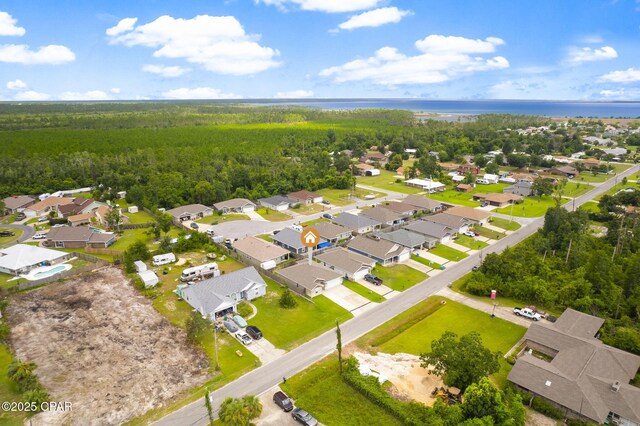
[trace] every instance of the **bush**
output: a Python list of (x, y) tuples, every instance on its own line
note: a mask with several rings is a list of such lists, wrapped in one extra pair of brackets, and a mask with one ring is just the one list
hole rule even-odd
[(245, 301), (241, 301), (237, 306), (238, 314), (244, 318), (246, 318), (252, 314), (253, 310), (251, 306)]
[(543, 399), (538, 397), (534, 397), (531, 406), (534, 410), (549, 417), (559, 420), (564, 418), (562, 411), (557, 408), (550, 403)]
[(286, 288), (282, 294), (281, 299), (280, 297), (279, 303), (280, 307), (284, 309), (294, 309), (297, 305), (298, 303), (293, 294), (289, 288)]

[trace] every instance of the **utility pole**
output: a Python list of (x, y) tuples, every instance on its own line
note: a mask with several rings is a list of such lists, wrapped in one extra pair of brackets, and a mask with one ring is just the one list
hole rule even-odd
[(571, 239), (569, 244), (568, 251), (566, 257), (565, 263), (568, 263), (568, 261), (571, 249), (572, 243), (572, 239)]

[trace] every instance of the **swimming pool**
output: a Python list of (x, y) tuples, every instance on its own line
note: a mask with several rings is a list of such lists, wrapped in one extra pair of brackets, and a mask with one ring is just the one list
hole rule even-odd
[(72, 268), (72, 265), (66, 264), (60, 264), (62, 265), (39, 267), (41, 268), (34, 269), (29, 272), (29, 274), (22, 276), (31, 281), (49, 277), (64, 271)]

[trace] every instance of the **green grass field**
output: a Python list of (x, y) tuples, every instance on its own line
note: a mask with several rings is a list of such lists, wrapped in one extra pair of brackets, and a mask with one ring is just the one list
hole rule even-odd
[(381, 192), (371, 191), (357, 187), (353, 192), (348, 189), (322, 189), (315, 192), (323, 196), (325, 200), (336, 206), (343, 206), (356, 203), (360, 201), (363, 201), (365, 196), (372, 195), (376, 198), (384, 197), (386, 194)]
[(598, 213), (600, 211), (598, 205), (598, 203), (593, 201), (589, 201), (581, 205), (578, 209), (580, 210), (584, 210), (588, 212)]
[(430, 194), (429, 198), (446, 203), (456, 204), (461, 206), (474, 207), (480, 206), (480, 203), (472, 200), (472, 193), (466, 193), (453, 190), (446, 190), (446, 191)]
[(360, 284), (349, 280), (343, 280), (343, 285), (347, 288), (371, 301), (371, 302), (380, 303), (386, 300), (384, 297)]
[(455, 243), (474, 250), (479, 250), (489, 246), (486, 242), (477, 240), (476, 238), (472, 238), (464, 235), (459, 235), (455, 242)]
[(479, 193), (502, 193), (504, 189), (511, 184), (499, 183), (495, 184), (476, 184), (475, 189), (470, 193), (474, 194)]
[(287, 383), (281, 386), (287, 395), (294, 399), (296, 406), (302, 408), (311, 413), (318, 421), (328, 425), (372, 426), (388, 426), (401, 425), (402, 423), (345, 383), (341, 378), (339, 374), (337, 356), (331, 355), (292, 377), (287, 379)]
[(244, 214), (228, 214), (220, 216), (214, 213), (213, 215), (202, 218), (196, 221), (197, 223), (204, 224), (215, 224), (232, 221), (241, 220), (250, 220), (250, 217)]
[(433, 254), (451, 261), (455, 261), (456, 262), (468, 257), (468, 254), (442, 244), (439, 244), (434, 248), (428, 251)]
[(411, 259), (433, 269), (441, 269), (441, 265), (438, 263), (430, 260), (423, 257), (418, 256), (412, 253), (411, 258)]
[(18, 239), (23, 233), (22, 229), (4, 228), (0, 227), (0, 231), (7, 231), (12, 232), (15, 234), (14, 236), (0, 237), (0, 245), (3, 245), (11, 242)]
[(498, 239), (502, 238), (507, 235), (503, 233), (498, 232), (492, 229), (480, 226), (476, 226), (475, 225), (474, 230), (479, 232), (481, 236), (493, 239)]
[(268, 286), (266, 295), (251, 301), (257, 308), (257, 315), (249, 321), (251, 325), (257, 325), (261, 330), (265, 338), (279, 348), (289, 350), (319, 335), (335, 326), (336, 319), (343, 322), (353, 317), (351, 313), (339, 306), (322, 295), (314, 297), (312, 303), (305, 300), (296, 295), (298, 303), (297, 307), (291, 310), (283, 309), (279, 306), (279, 300), (283, 290), (280, 285), (265, 277)]
[[(4, 344), (0, 344), (0, 401), (5, 402), (18, 401), (22, 401), (22, 395), (19, 391), (16, 384), (9, 379), (6, 374), (8, 365), (13, 361), (13, 357), (8, 347)], [(10, 426), (18, 426), (22, 425), (26, 417), (26, 413), (18, 411), (14, 412), (2, 410), (0, 413), (0, 424)]]
[[(473, 332), (478, 332), (482, 338), (483, 345), (493, 351), (499, 351), (504, 355), (525, 334), (526, 328), (498, 318), (491, 318), (488, 314), (446, 299), (446, 304), (432, 314), (377, 347), (379, 351), (387, 353), (406, 353), (418, 355), (429, 350), (431, 341), (439, 338), (446, 331), (451, 331), (460, 336)], [(506, 386), (506, 378), (511, 366), (502, 358), (500, 359), (501, 369), (492, 377), (500, 387)]]
[(153, 223), (154, 219), (152, 215), (140, 209), (137, 213), (126, 213), (123, 215), (129, 218), (128, 223), (133, 224)]
[(428, 275), (420, 271), (418, 271), (406, 265), (399, 264), (387, 267), (378, 265), (375, 266), (372, 273), (376, 276), (383, 280), (384, 285), (396, 291), (403, 291), (411, 287), (428, 278)]
[(396, 182), (397, 178), (394, 176), (396, 175), (395, 171), (389, 171), (381, 169), (380, 171), (380, 175), (376, 176), (372, 176), (356, 177), (357, 184), (370, 186), (386, 190), (408, 194), (416, 194), (422, 192), (422, 189), (406, 186), (403, 179), (400, 179), (400, 183)]
[(292, 211), (300, 215), (308, 215), (321, 212), (325, 209), (324, 205), (320, 204), (311, 204), (307, 205), (302, 205), (298, 208), (296, 209), (292, 209)]
[(264, 240), (268, 242), (273, 242), (273, 238), (272, 235), (268, 234), (264, 234), (256, 236), (256, 238), (259, 238)]
[(587, 184), (583, 182), (579, 182), (569, 181), (563, 189), (563, 196), (575, 198), (586, 193), (591, 190), (595, 188), (594, 186)]
[(628, 188), (634, 188), (639, 191), (640, 191), (640, 186), (638, 183), (634, 182), (628, 182), (625, 184), (619, 183), (615, 185), (609, 190), (603, 194), (601, 194), (594, 198), (594, 200), (598, 201), (605, 195), (613, 195), (617, 193), (619, 191)]
[(493, 226), (504, 229), (510, 231), (514, 231), (520, 229), (521, 225), (518, 222), (505, 219), (497, 217), (492, 217), (490, 222)]
[[(548, 208), (555, 206), (555, 200), (550, 196), (544, 196), (540, 197), (537, 196), (533, 197), (526, 197), (522, 203), (494, 210), (495, 212), (509, 215), (513, 212), (513, 216), (522, 217), (536, 217), (543, 216), (546, 212)], [(565, 204), (571, 200), (566, 199), (562, 199), (560, 204)]]
[(264, 218), (269, 221), (274, 222), (286, 221), (292, 219), (292, 216), (285, 213), (269, 209), (262, 207), (264, 208), (259, 208), (254, 211), (258, 214)]

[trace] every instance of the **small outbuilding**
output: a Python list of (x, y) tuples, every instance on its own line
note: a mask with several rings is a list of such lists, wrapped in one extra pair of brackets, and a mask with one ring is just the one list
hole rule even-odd
[(145, 288), (150, 288), (154, 287), (158, 284), (159, 280), (158, 276), (153, 271), (149, 270), (144, 270), (139, 272), (138, 271), (139, 278), (140, 277), (144, 284)]

